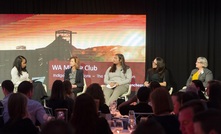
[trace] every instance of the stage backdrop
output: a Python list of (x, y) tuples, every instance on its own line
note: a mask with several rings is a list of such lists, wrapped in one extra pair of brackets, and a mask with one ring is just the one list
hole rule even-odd
[(145, 80), (145, 76), (146, 30), (146, 15), (103, 15), (59, 14), (1, 14), (0, 17), (0, 73), (1, 71), (0, 80), (11, 79), (10, 73), (15, 56), (22, 55), (28, 59), (27, 68), (31, 78), (45, 76), (46, 78), (44, 83), (50, 88), (54, 80), (59, 79), (63, 80), (65, 69), (69, 68), (69, 63), (68, 59), (72, 56), (78, 56), (81, 61), (81, 67), (84, 71), (84, 76), (86, 79), (88, 85), (95, 82), (97, 83), (104, 84), (103, 82), (104, 74), (107, 68), (112, 65), (112, 59), (115, 53), (121, 53), (125, 56), (126, 62), (131, 68), (133, 73), (133, 78), (131, 83), (134, 90), (141, 86)]

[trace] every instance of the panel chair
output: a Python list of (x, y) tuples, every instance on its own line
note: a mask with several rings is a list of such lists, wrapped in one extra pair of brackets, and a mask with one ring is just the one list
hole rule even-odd
[(120, 98), (124, 98), (125, 101), (129, 100), (128, 99), (128, 97), (131, 93), (131, 86), (132, 88), (131, 84), (130, 84), (127, 92), (126, 92), (119, 97)]
[[(126, 91), (128, 92), (126, 92), (120, 96), (119, 97), (119, 98), (123, 98), (126, 102), (128, 99), (128, 97), (131, 93), (131, 87), (132, 87), (130, 83), (128, 90)], [(107, 85), (101, 85), (103, 91), (103, 88)]]
[(82, 92), (77, 93), (77, 97), (78, 96), (82, 94), (85, 93), (87, 88), (86, 79), (84, 77), (83, 81), (84, 79), (84, 86)]
[(173, 91), (173, 87), (171, 87), (169, 91), (169, 94), (172, 95)]
[(46, 84), (42, 84), (44, 88), (46, 93), (47, 93), (47, 88)]

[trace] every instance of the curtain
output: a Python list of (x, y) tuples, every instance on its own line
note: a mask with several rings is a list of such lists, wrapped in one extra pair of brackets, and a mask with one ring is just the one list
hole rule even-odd
[(6, 1), (0, 1), (1, 8), (0, 9), (0, 13), (27, 13), (42, 14), (46, 13), (75, 14), (147, 14), (146, 58), (146, 69), (151, 67), (152, 60), (156, 57), (161, 57), (165, 59), (167, 68), (171, 71), (171, 73), (175, 90), (184, 86), (191, 70), (195, 68), (195, 64), (197, 57), (202, 56), (207, 57), (209, 64), (208, 68), (213, 72), (215, 79), (221, 80), (221, 66), (220, 62), (221, 52), (220, 54), (221, 46), (221, 9), (219, 0), (55, 0), (8, 0)]

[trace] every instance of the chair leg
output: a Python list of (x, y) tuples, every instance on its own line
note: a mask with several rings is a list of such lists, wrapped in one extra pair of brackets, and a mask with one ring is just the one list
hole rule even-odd
[(124, 98), (126, 102), (128, 100), (127, 96), (123, 96), (126, 98)]

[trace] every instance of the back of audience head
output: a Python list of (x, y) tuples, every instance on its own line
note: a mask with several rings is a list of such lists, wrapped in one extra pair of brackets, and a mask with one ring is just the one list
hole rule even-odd
[(192, 100), (188, 102), (187, 102), (181, 106), (182, 107), (178, 110), (180, 111), (184, 110), (182, 109), (191, 108), (192, 109), (194, 114), (195, 114), (201, 111), (207, 110), (207, 107), (206, 102), (205, 102), (201, 100)]
[(95, 132), (96, 118), (98, 118), (95, 101), (94, 100), (91, 96), (85, 93), (80, 95), (76, 98), (74, 109), (71, 120), (70, 121), (71, 125), (73, 126), (76, 133), (93, 133), (94, 130)]
[(180, 110), (179, 111), (179, 116), (178, 116), (180, 124), (180, 130), (181, 130), (183, 134), (194, 134), (193, 118), (195, 114), (196, 114), (207, 109), (206, 103), (205, 101), (197, 100), (192, 100), (188, 102), (187, 102), (181, 106)]
[(69, 80), (65, 80), (63, 81), (64, 89), (66, 94), (70, 95), (72, 93), (71, 89), (72, 91), (72, 85), (70, 81)]
[(27, 98), (25, 97), (26, 96), (20, 93), (15, 93), (13, 94), (9, 97), (8, 104), (8, 110), (10, 118), (10, 119), (12, 122), (18, 119), (21, 119), (25, 117), (25, 116), (28, 117), (27, 114)]
[(92, 96), (94, 100), (95, 99), (98, 99), (99, 100), (99, 104), (100, 106), (104, 104), (105, 104), (105, 100), (103, 91), (101, 86), (99, 86), (101, 85), (97, 83), (93, 83), (89, 85), (86, 90), (86, 93)]
[(33, 84), (31, 82), (27, 81), (24, 81), (20, 83), (17, 90), (19, 93), (23, 93), (24, 94), (29, 98), (31, 98), (33, 94)]
[(205, 86), (204, 88), (203, 84), (201, 80), (192, 80), (192, 81), (191, 85), (194, 86), (199, 90), (203, 92), (205, 92)]
[(209, 102), (215, 103), (216, 106), (213, 108), (221, 109), (221, 96), (220, 98), (221, 94), (221, 81), (215, 80), (211, 80), (213, 81), (209, 81), (208, 84), (207, 89), (206, 91), (209, 97)]
[(147, 121), (139, 123), (139, 124), (133, 133), (134, 134), (165, 134), (164, 128), (162, 127), (160, 123), (159, 123), (155, 120), (150, 118), (150, 119), (147, 120)]
[(182, 103), (182, 99), (184, 92), (176, 92), (174, 93), (173, 93), (171, 97), (173, 102), (174, 110), (173, 111), (175, 115), (176, 113), (176, 116), (179, 112), (179, 108), (181, 107)]
[(199, 113), (194, 116), (193, 120), (194, 124), (194, 128), (195, 134), (220, 134), (221, 132), (221, 111), (219, 110), (209, 109), (211, 110), (207, 110)]
[(160, 82), (155, 81), (151, 81), (153, 82), (150, 82), (149, 86), (151, 90), (152, 91), (157, 88), (162, 86), (158, 83)]
[(14, 85), (11, 80), (4, 80), (1, 84), (1, 86), (3, 90), (3, 92), (12, 93), (14, 90)]
[(158, 88), (157, 88), (153, 91), (151, 92), (150, 97), (150, 101), (152, 105), (152, 107), (154, 114), (159, 115), (165, 113), (169, 113), (173, 111), (173, 105), (171, 97), (168, 91), (165, 87), (160, 87)]
[(151, 92), (151, 89), (149, 87), (143, 86), (144, 87), (140, 87), (137, 93), (137, 97), (140, 102), (148, 102), (149, 101), (149, 97)]
[(65, 99), (65, 94), (63, 82), (60, 80), (55, 80), (53, 83), (52, 87), (51, 92), (50, 100), (56, 100), (60, 99), (61, 100)]
[(187, 85), (186, 92), (195, 92), (198, 96), (198, 90), (195, 86), (189, 85), (188, 87)]
[(40, 134), (72, 134), (74, 133), (71, 126), (66, 122), (63, 120), (52, 120), (48, 122), (42, 126), (42, 130)]
[(181, 105), (182, 105), (189, 101), (194, 100), (200, 100), (199, 95), (198, 97), (197, 93), (190, 91), (186, 92), (182, 95)]

